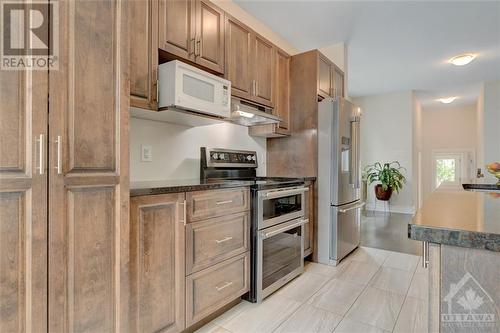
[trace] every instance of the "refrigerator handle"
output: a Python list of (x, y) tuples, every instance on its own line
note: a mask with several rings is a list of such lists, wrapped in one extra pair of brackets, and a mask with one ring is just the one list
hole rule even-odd
[(359, 126), (360, 126), (359, 117), (355, 117), (353, 121), (351, 121), (351, 143), (350, 166), (350, 184), (352, 184), (354, 188), (359, 189), (360, 187), (360, 167), (359, 162), (360, 158), (359, 135), (360, 135)]

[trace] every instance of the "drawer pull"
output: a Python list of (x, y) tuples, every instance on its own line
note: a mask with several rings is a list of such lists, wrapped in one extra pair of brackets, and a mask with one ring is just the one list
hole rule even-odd
[(233, 200), (227, 200), (223, 201), (219, 201), (215, 204), (217, 205), (220, 205), (229, 204), (233, 202)]
[(234, 283), (232, 282), (227, 282), (225, 283), (221, 286), (220, 287), (218, 286), (215, 287), (217, 291), (221, 291), (226, 288), (232, 285)]
[(216, 243), (218, 244), (223, 243), (225, 242), (233, 239), (233, 237), (226, 237), (224, 238), (219, 240), (215, 240)]

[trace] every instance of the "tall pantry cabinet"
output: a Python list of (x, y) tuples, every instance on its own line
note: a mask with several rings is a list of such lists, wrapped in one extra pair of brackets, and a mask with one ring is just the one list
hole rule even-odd
[(51, 11), (51, 20), (58, 19), (59, 41), (59, 68), (48, 71), (1, 71), (0, 79), (0, 225), (0, 331), (43, 332), (95, 332), (128, 331), (128, 239), (129, 235), (128, 146), (129, 88), (128, 70), (129, 58), (127, 23), (128, 9), (126, 1), (60, 1), (58, 14)]

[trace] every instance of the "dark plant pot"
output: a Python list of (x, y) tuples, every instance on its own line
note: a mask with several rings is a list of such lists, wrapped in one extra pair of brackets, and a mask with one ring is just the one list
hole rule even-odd
[(376, 185), (374, 189), (375, 189), (376, 198), (379, 200), (384, 201), (388, 201), (391, 197), (393, 189), (390, 187), (386, 190), (384, 190), (381, 184), (377, 184), (379, 185)]

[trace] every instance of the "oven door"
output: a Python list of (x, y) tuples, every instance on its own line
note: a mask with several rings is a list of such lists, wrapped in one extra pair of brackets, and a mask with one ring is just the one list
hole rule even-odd
[(259, 231), (258, 235), (256, 275), (256, 301), (260, 302), (266, 297), (278, 289), (292, 279), (303, 272), (304, 266), (303, 254), (304, 252), (304, 224), (309, 222), (307, 219), (300, 218)]
[(304, 193), (309, 190), (307, 187), (293, 187), (288, 188), (260, 191), (258, 193), (258, 205), (257, 209), (258, 229), (260, 230), (266, 228), (294, 219), (303, 217), (305, 213), (304, 210), (305, 197)]

